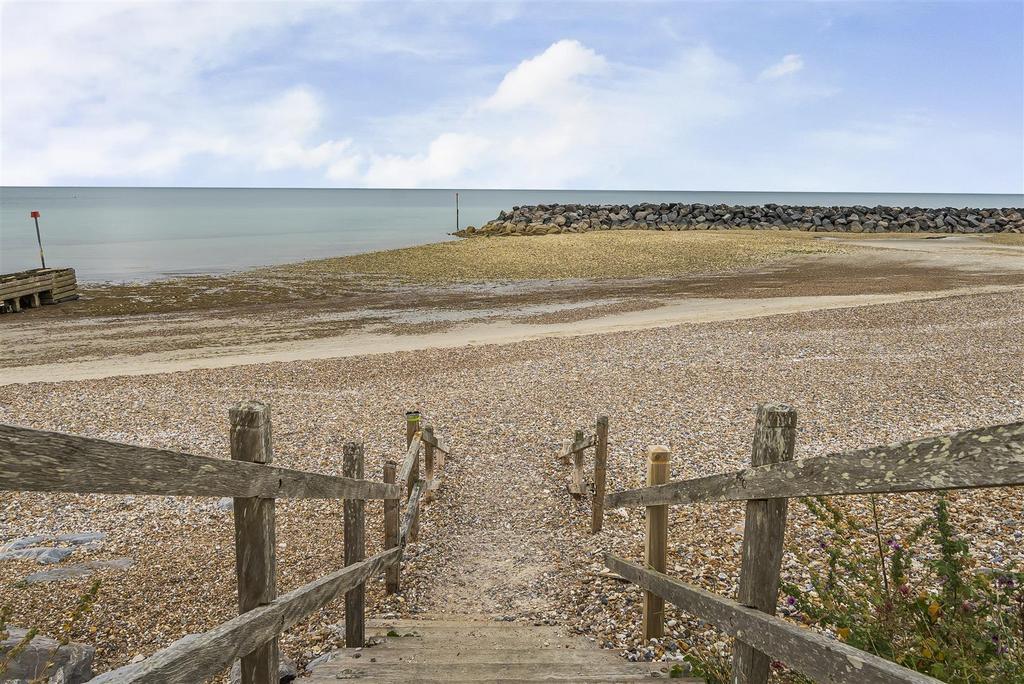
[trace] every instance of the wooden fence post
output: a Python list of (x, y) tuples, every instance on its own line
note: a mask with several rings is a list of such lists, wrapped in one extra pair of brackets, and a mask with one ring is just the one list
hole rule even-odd
[(435, 449), (433, 445), (435, 441), (433, 429), (432, 425), (427, 425), (422, 428), (423, 442), (425, 490), (426, 501), (433, 497), (431, 492), (434, 487)]
[[(421, 413), (417, 410), (406, 412), (406, 434), (407, 446), (411, 445), (413, 438), (420, 429)], [(418, 452), (415, 458), (411, 476), (408, 483), (407, 496), (411, 495), (414, 484), (420, 480), (420, 456)], [(412, 541), (418, 540), (419, 520), (417, 516), (409, 532), (409, 536)]]
[[(244, 613), (271, 602), (276, 598), (275, 517), (275, 500), (256, 497), (235, 497), (234, 502), (235, 544), (239, 613)], [(229, 409), (230, 427), (230, 448), (232, 460), (270, 464), (273, 459), (270, 406), (256, 401), (244, 401)], [(275, 637), (241, 658), (241, 684), (278, 684), (278, 639)]]
[[(365, 501), (360, 499), (345, 499), (344, 504), (344, 559), (346, 567), (365, 559)], [(363, 647), (365, 640), (365, 581), (345, 593), (345, 644), (347, 648)], [(343, 476), (362, 480), (364, 476), (364, 454), (363, 445), (350, 442), (344, 445)]]
[(419, 425), (421, 417), (419, 411), (416, 410), (412, 411), (407, 411), (405, 415), (406, 417), (406, 438), (407, 448), (411, 443), (413, 438), (419, 430)]
[[(776, 613), (787, 512), (787, 498), (749, 500), (746, 506), (741, 569), (737, 602), (771, 615)], [(751, 462), (753, 466), (792, 460), (794, 456), (797, 414), (793, 408), (783, 404), (762, 404), (757, 407)], [(735, 642), (732, 666), (734, 684), (765, 684), (768, 680), (771, 658), (738, 639)]]
[[(662, 573), (666, 571), (667, 555), (667, 539), (668, 505), (646, 506), (646, 528), (645, 561), (647, 567)], [(644, 641), (654, 638), (661, 638), (664, 634), (664, 598), (645, 590), (644, 594), (643, 613)], [(670, 450), (664, 446), (649, 446), (648, 451), (648, 486), (668, 483), (670, 466)]]
[(576, 430), (574, 436), (572, 460), (573, 466), (571, 477), (571, 481), (570, 492), (576, 497), (582, 497), (584, 492), (583, 463), (584, 456), (583, 450), (579, 448), (585, 440), (584, 430)]
[(594, 490), (592, 508), (592, 533), (600, 532), (603, 526), (604, 508), (604, 499), (606, 491), (606, 476), (608, 449), (608, 416), (598, 416), (596, 423), (596, 436), (594, 470)]
[[(384, 507), (384, 549), (388, 550), (399, 545), (399, 513), (400, 501), (396, 499), (385, 499), (383, 503)], [(385, 570), (386, 593), (393, 594), (399, 591), (401, 563), (397, 562)], [(394, 461), (387, 461), (384, 465), (383, 482), (390, 484), (395, 484), (397, 465)]]

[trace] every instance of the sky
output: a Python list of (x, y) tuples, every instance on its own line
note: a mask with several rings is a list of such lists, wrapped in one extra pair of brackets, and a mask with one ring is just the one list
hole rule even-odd
[(41, 1), (3, 2), (0, 21), (0, 185), (481, 188), (1024, 193), (1024, 2), (697, 2), (329, 3), (217, 2), (53, 3)]

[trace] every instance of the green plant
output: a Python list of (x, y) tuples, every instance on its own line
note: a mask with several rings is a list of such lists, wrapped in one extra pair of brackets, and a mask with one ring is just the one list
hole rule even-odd
[[(6, 673), (10, 665), (24, 650), (35, 637), (38, 632), (36, 628), (32, 628), (27, 631), (25, 635), (4, 654), (0, 660), (0, 676)], [(10, 637), (10, 633), (8, 629), (8, 623), (12, 610), (9, 605), (0, 606), (0, 642), (5, 641)]]
[[(825, 569), (812, 572), (809, 588), (783, 582), (788, 610), (798, 612), (807, 621), (835, 632), (846, 643), (945, 681), (960, 684), (980, 682), (1024, 682), (1024, 592), (1021, 587), (1022, 573), (1010, 571), (979, 571), (968, 544), (956, 531), (946, 496), (938, 496), (931, 515), (916, 526), (902, 541), (881, 539), (876, 502), (871, 498), (872, 522), (863, 521), (824, 498), (805, 499), (804, 504), (828, 531), (818, 550), (825, 558)], [(806, 565), (810, 560), (809, 554), (800, 553)]]
[[(100, 586), (100, 580), (95, 580), (79, 599), (75, 607), (64, 621), (60, 634), (53, 649), (50, 653), (40, 675), (31, 680), (30, 684), (43, 684), (48, 680), (47, 673), (55, 665), (55, 659), (60, 648), (69, 644), (76, 626), (92, 609), (96, 601)], [(39, 633), (38, 628), (32, 627), (27, 630), (25, 635), (19, 641), (0, 658), (0, 676), (4, 675), (10, 666)], [(10, 635), (7, 626), (13, 609), (8, 605), (0, 606), (0, 642), (8, 639)]]
[(684, 656), (685, 661), (691, 665), (693, 677), (702, 679), (708, 684), (731, 684), (731, 659), (711, 651), (693, 649)]

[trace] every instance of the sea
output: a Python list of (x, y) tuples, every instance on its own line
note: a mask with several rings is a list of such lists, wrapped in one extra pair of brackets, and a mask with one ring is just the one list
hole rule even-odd
[(37, 267), (40, 263), (35, 224), (29, 213), (39, 211), (39, 226), (47, 267), (75, 267), (79, 280), (86, 282), (146, 281), (192, 274), (219, 274), (255, 267), (450, 240), (456, 226), (481, 225), (512, 206), (555, 203), (632, 204), (647, 202), (686, 202), (690, 203), (901, 206), (934, 207), (1023, 207), (1024, 194), (927, 194), (656, 191), (385, 189), (124, 188), (120, 187), (7, 187), (0, 187), (0, 274)]

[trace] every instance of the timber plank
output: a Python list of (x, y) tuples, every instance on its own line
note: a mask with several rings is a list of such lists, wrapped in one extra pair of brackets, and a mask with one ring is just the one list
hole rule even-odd
[(625, 579), (663, 597), (681, 609), (714, 625), (723, 631), (818, 682), (853, 684), (936, 684), (937, 680), (860, 650), (814, 631), (738, 603), (610, 554), (605, 553), (605, 566)]
[(289, 469), (267, 465), (200, 456), (103, 440), (0, 424), (0, 490), (84, 493), (287, 498), (339, 498), (362, 499), (399, 498), (401, 489), (394, 485)]
[(400, 469), (397, 478), (399, 484), (411, 488), (414, 482), (413, 478), (421, 445), (421, 436), (417, 433), (412, 439), (408, 447), (407, 452)]
[(172, 684), (194, 684), (226, 670), (234, 661), (292, 626), (342, 593), (361, 583), (400, 559), (401, 551), (396, 548), (344, 568), (280, 596), (269, 604), (257, 607), (202, 634), (175, 643), (140, 663), (103, 674), (91, 681), (97, 684), (157, 682)]
[(1023, 421), (819, 457), (801, 459), (683, 481), (613, 493), (606, 497), (606, 507), (643, 506), (660, 503), (689, 504), (705, 501), (723, 501), (825, 495), (848, 495), (1024, 485), (1024, 421)]
[(410, 538), (410, 534), (415, 528), (418, 519), (421, 499), (423, 491), (423, 481), (417, 481), (413, 486), (413, 490), (406, 503), (407, 508), (404, 514), (399, 534), (399, 547), (404, 548)]

